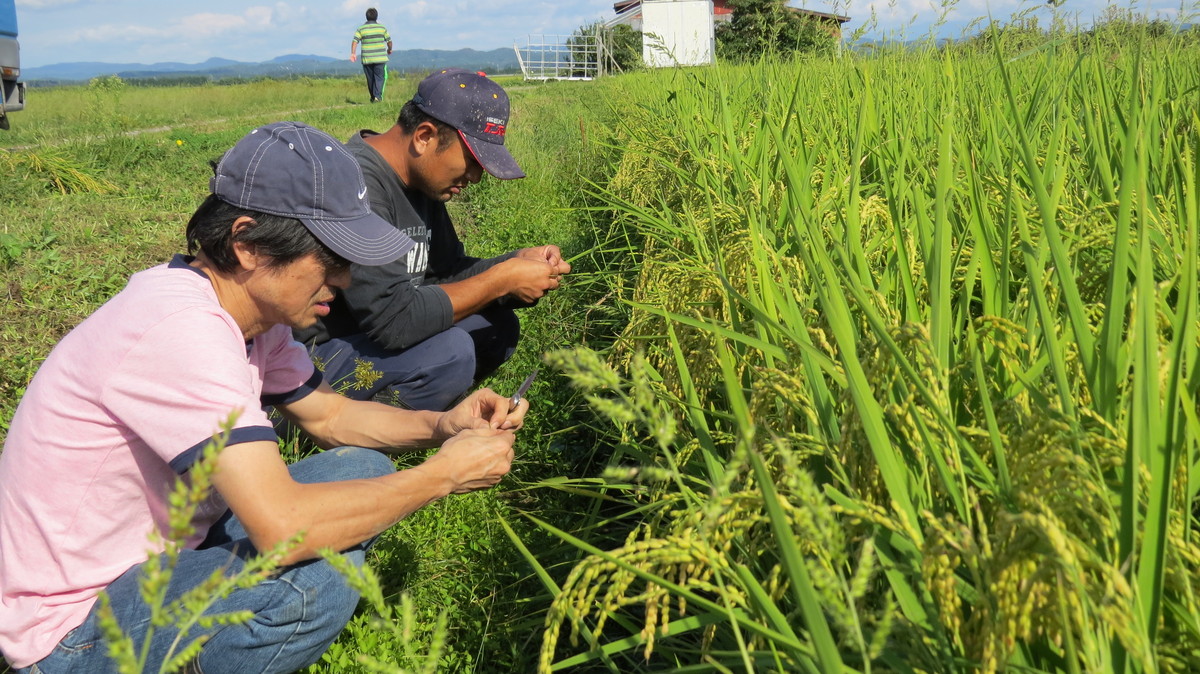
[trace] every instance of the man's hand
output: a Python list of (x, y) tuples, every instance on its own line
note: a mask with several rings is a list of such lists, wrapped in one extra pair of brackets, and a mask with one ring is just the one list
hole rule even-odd
[(484, 427), (464, 430), (446, 441), (440, 450), (415, 469), (447, 480), (450, 494), (462, 494), (495, 486), (509, 471), (514, 457), (513, 444), (515, 436), (512, 431)]
[(509, 413), (509, 400), (488, 388), (483, 388), (474, 392), (453, 408), (441, 414), (435, 426), (440, 437), (450, 437), (469, 429), (488, 428), (511, 431), (519, 430), (523, 425), (523, 419), (529, 409), (529, 402), (523, 399), (516, 409)]
[(356, 62), (357, 58), (356, 54), (352, 52), (349, 57), (351, 62)]
[(565, 261), (562, 257), (561, 252), (559, 247), (555, 245), (545, 245), (541, 246), (521, 249), (516, 252), (516, 257), (527, 259), (544, 261), (554, 269), (553, 274), (560, 275), (570, 273), (572, 267), (569, 262)]
[(504, 287), (508, 288), (507, 295), (524, 303), (534, 303), (550, 291), (560, 287), (559, 275), (555, 267), (543, 259), (533, 259), (519, 255), (505, 261), (493, 268), (505, 274)]

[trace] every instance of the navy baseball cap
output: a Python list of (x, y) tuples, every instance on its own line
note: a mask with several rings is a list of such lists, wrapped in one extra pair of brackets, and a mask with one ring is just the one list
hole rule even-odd
[(422, 112), (455, 128), (474, 157), (488, 173), (500, 179), (513, 179), (526, 177), (504, 144), (509, 117), (509, 99), (504, 90), (482, 73), (456, 68), (446, 68), (433, 73), (421, 81), (412, 100)]
[(244, 209), (296, 219), (333, 252), (354, 263), (372, 266), (387, 264), (406, 254), (415, 245), (413, 240), (370, 210), (365, 183), (358, 163), (342, 144), (324, 132), (299, 122), (283, 121), (256, 128), (240, 140), (220, 159), (210, 183), (211, 192), (225, 202)]

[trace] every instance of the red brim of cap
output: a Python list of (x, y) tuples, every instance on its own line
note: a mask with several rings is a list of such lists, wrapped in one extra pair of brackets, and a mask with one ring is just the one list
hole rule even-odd
[(526, 176), (504, 145), (479, 140), (472, 137), (459, 130), (459, 135), (470, 151), (477, 162), (491, 175), (499, 179), (505, 180), (522, 178)]

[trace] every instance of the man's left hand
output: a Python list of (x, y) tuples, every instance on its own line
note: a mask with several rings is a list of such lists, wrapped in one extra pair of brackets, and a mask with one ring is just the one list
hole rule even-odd
[(510, 399), (502, 396), (487, 388), (483, 388), (474, 392), (460, 403), (442, 414), (437, 423), (437, 431), (447, 437), (451, 437), (466, 429), (473, 428), (490, 428), (504, 430), (519, 430), (523, 425), (523, 419), (529, 408), (529, 401), (522, 399), (515, 410), (509, 412)]
[(572, 267), (569, 262), (562, 258), (561, 251), (558, 246), (550, 244), (542, 246), (521, 249), (517, 251), (516, 256), (522, 258), (541, 261), (545, 262), (554, 268), (553, 275), (561, 275), (570, 273)]

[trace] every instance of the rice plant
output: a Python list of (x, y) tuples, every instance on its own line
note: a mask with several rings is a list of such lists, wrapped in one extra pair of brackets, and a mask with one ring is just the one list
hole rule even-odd
[(615, 483), (653, 474), (629, 493), (642, 520), (622, 546), (607, 549), (545, 524), (587, 554), (561, 585), (542, 574), (557, 598), (547, 616), (541, 671), (584, 665), (626, 672), (631, 663), (680, 671), (923, 671), (1182, 672), (1200, 669), (1200, 612), (1194, 591), (1200, 559), (1192, 511), (1200, 481), (1197, 469), (1197, 236), (1200, 70), (1196, 51), (1176, 40), (1132, 34), (1115, 53), (1069, 34), (1030, 50), (1009, 52), (998, 34), (989, 50), (885, 50), (865, 58), (814, 59), (628, 76), (625, 85), (639, 105), (625, 110), (622, 165), (603, 193), (620, 221), (646, 238), (641, 276), (629, 299), (633, 318), (613, 352), (565, 351), (550, 355), (619, 430), (610, 477)]
[(87, 192), (103, 194), (115, 190), (115, 185), (101, 177), (97, 177), (94, 170), (80, 164), (60, 151), (53, 149), (40, 151), (12, 151), (0, 150), (0, 168), (10, 173), (24, 172), (28, 179), (39, 182), (61, 194)]

